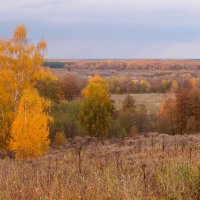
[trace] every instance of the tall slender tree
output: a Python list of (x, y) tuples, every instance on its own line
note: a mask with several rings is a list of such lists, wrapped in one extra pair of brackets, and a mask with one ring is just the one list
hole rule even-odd
[(176, 94), (175, 103), (175, 115), (176, 131), (178, 134), (182, 134), (187, 131), (186, 130), (187, 118), (188, 116), (191, 112), (191, 104), (189, 94), (190, 93), (186, 90), (181, 90)]
[(107, 136), (109, 127), (110, 127), (112, 118), (111, 119), (112, 107), (113, 109), (108, 90), (108, 83), (103, 79), (98, 76), (96, 76), (90, 79), (88, 86), (82, 91), (83, 101), (83, 102), (81, 106), (80, 117), (80, 121), (82, 125), (86, 130), (89, 135), (102, 138)]

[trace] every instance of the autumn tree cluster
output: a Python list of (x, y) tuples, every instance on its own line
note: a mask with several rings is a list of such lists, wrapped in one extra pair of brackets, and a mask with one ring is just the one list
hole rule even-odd
[[(198, 60), (167, 60), (169, 59), (162, 60), (158, 59), (160, 60), (75, 60), (71, 62), (65, 62), (64, 67), (69, 70), (71, 69), (96, 70), (106, 70), (104, 69), (111, 70), (175, 70), (196, 70), (200, 69), (200, 61)], [(52, 66), (49, 61), (49, 65), (52, 67), (61, 66), (53, 62), (55, 64)]]
[(184, 87), (188, 87), (190, 84), (190, 79), (199, 79), (197, 78), (193, 78), (187, 79), (181, 78), (174, 79), (174, 77), (170, 78), (163, 78), (159, 77), (149, 78), (141, 77), (137, 79), (135, 79), (131, 76), (125, 76), (113, 77), (109, 80), (109, 84), (110, 92), (113, 94), (128, 94), (132, 93), (136, 94), (151, 93), (166, 93), (171, 91), (172, 89), (175, 93), (180, 88)]
[[(143, 77), (139, 79), (114, 77), (111, 79), (95, 76), (91, 78), (82, 77), (76, 74), (70, 73), (57, 77), (53, 75), (51, 71), (43, 67), (44, 63), (44, 51), (46, 47), (46, 42), (42, 40), (36, 45), (28, 42), (26, 29), (23, 25), (19, 25), (16, 29), (12, 38), (8, 39), (0, 39), (0, 150), (11, 150), (15, 152), (17, 158), (36, 158), (44, 154), (47, 150), (50, 144), (64, 145), (67, 137), (90, 135), (101, 139), (108, 137), (133, 137), (137, 134), (153, 131), (175, 134), (193, 133), (200, 131), (200, 79), (195, 77), (183, 80), (161, 79), (147, 79)], [(159, 113), (151, 113), (147, 110), (146, 106), (135, 100), (131, 95), (127, 95), (123, 102), (120, 110), (115, 110), (114, 103), (110, 97), (110, 93), (147, 93), (150, 92), (158, 92), (167, 93)]]
[(73, 73), (68, 73), (63, 75), (56, 78), (56, 76), (52, 76), (52, 73), (48, 70), (43, 76), (35, 82), (35, 86), (39, 92), (41, 96), (50, 99), (55, 102), (63, 102), (61, 101), (66, 100), (70, 101), (77, 98), (81, 96), (81, 92), (86, 86), (88, 82), (88, 79)]
[[(108, 105), (107, 109), (104, 104), (104, 100), (107, 102), (109, 98), (112, 87), (118, 85), (117, 81), (114, 77), (111, 83), (106, 79), (94, 77), (90, 80), (78, 78), (78, 76), (74, 74), (66, 74), (64, 77), (60, 77), (56, 80), (55, 95), (45, 95), (44, 90), (51, 91), (47, 88), (51, 85), (45, 84), (39, 90), (43, 91), (43, 95), (47, 97), (54, 96), (53, 102), (52, 113), (54, 119), (54, 123), (51, 127), (50, 136), (53, 141), (55, 133), (63, 133), (67, 136), (84, 135), (88, 134), (92, 136), (101, 137), (105, 136), (114, 137), (122, 137), (135, 135), (135, 133), (143, 133), (153, 131), (161, 132), (172, 134), (181, 133), (187, 131), (187, 133), (192, 132), (192, 127), (194, 123), (194, 119), (193, 115), (186, 115), (185, 119), (182, 123), (183, 125), (187, 124), (187, 129), (180, 128), (180, 123), (178, 117), (181, 113), (179, 107), (184, 105), (183, 99), (179, 104), (178, 96), (182, 94), (182, 91), (186, 91), (183, 96), (185, 101), (187, 96), (189, 96), (189, 101), (194, 107), (193, 99), (194, 91), (197, 91), (199, 87), (199, 79), (195, 78), (187, 79), (182, 82), (163, 80), (162, 83), (162, 88), (167, 88), (167, 93), (159, 113), (151, 113), (146, 109), (146, 105), (142, 105), (139, 101), (137, 104), (131, 95), (127, 95), (123, 103), (123, 106), (121, 110), (115, 110), (113, 102), (111, 102), (111, 113)], [(142, 88), (149, 88), (149, 83), (144, 80), (139, 82)], [(95, 82), (100, 79), (102, 84), (98, 83), (98, 88)], [(106, 130), (101, 129), (102, 125)], [(174, 101), (176, 101), (176, 105), (175, 107)], [(106, 112), (102, 110), (106, 108)]]
[(165, 101), (162, 106), (160, 112), (158, 120), (158, 128), (160, 125), (160, 130), (167, 133), (174, 134), (179, 134), (192, 133), (199, 132), (200, 130), (200, 89), (196, 87), (189, 89), (183, 89), (179, 90), (176, 94), (168, 94), (165, 99)]
[(0, 39), (0, 114), (0, 149), (7, 149), (14, 150), (18, 158), (31, 157), (36, 157), (44, 152), (48, 146), (49, 142), (48, 137), (48, 130), (49, 116), (46, 111), (49, 107), (50, 103), (41, 97), (39, 95), (37, 91), (34, 87), (35, 82), (42, 77), (45, 72), (42, 66), (44, 60), (43, 53), (46, 47), (46, 42), (42, 40), (36, 45), (28, 42), (26, 28), (22, 25), (18, 25), (12, 38), (8, 39)]

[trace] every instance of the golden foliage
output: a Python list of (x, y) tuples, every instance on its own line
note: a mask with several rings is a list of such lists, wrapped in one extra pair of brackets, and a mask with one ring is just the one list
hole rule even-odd
[(46, 47), (46, 42), (42, 40), (36, 45), (28, 42), (27, 37), (27, 31), (24, 25), (17, 26), (12, 38), (6, 40), (5, 38), (0, 39), (0, 137), (1, 141), (0, 145), (0, 149), (7, 149), (10, 137), (10, 133), (12, 124), (17, 112), (20, 100), (22, 95), (25, 90), (32, 87), (34, 82), (40, 75), (43, 71), (42, 65), (44, 60), (43, 56), (43, 52)]
[(80, 119), (81, 123), (85, 128), (89, 135), (97, 137), (103, 137), (107, 136), (108, 128), (110, 127), (111, 119), (112, 106), (109, 93), (108, 90), (108, 83), (103, 79), (98, 76), (94, 76), (96, 77), (91, 78), (88, 85), (87, 86), (82, 92), (83, 100), (82, 107), (81, 105)]
[(12, 136), (10, 145), (11, 149), (15, 151), (18, 159), (24, 158), (28, 158), (37, 157), (43, 154), (47, 149), (50, 143), (48, 138), (49, 132), (48, 124), (52, 119), (45, 111), (50, 108), (50, 102), (40, 97), (37, 91), (33, 89), (27, 89), (23, 94), (19, 106), (15, 120), (12, 126), (12, 130), (11, 135)]
[(18, 25), (14, 33), (14, 38), (16, 41), (20, 41), (20, 42), (25, 40), (27, 35), (26, 27), (22, 24), (20, 25)]
[(42, 69), (42, 65), (44, 60), (42, 52), (46, 46), (46, 44), (43, 40), (38, 43), (35, 47), (33, 44), (27, 42), (26, 29), (24, 25), (19, 25), (16, 29), (13, 38), (6, 40), (2, 39), (0, 43), (0, 96), (6, 97), (6, 102), (9, 98), (14, 107), (16, 112), (19, 101), (21, 95), (24, 89), (28, 88), (36, 78)]

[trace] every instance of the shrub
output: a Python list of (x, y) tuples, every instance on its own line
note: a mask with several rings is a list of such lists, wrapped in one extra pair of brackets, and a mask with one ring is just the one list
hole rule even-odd
[(65, 136), (64, 132), (60, 132), (56, 133), (54, 137), (53, 144), (55, 144), (57, 146), (61, 146), (65, 144), (66, 140), (66, 134)]
[(138, 132), (138, 130), (136, 126), (133, 126), (130, 131), (129, 133), (129, 137), (132, 137), (133, 138), (137, 136)]
[(81, 135), (81, 131), (79, 123), (77, 119), (80, 111), (80, 104), (79, 100), (67, 101), (66, 100), (59, 103), (55, 103), (53, 106), (52, 111), (52, 115), (54, 119), (54, 123), (51, 127), (51, 139), (55, 138), (54, 137), (54, 133), (61, 132), (63, 132), (69, 136)]
[(127, 95), (123, 102), (123, 110), (127, 110), (134, 111), (136, 107), (135, 103), (135, 99), (130, 95)]
[(125, 128), (124, 128), (120, 122), (120, 120), (118, 119), (114, 121), (111, 128), (110, 127), (109, 136), (112, 137), (125, 137), (127, 136), (127, 132)]

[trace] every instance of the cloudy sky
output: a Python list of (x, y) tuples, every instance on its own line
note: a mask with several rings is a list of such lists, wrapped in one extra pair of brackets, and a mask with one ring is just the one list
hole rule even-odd
[(28, 37), (31, 41), (35, 42), (43, 37), (48, 43), (48, 49), (46, 53), (46, 58), (90, 59), (99, 58), (113, 59), (126, 58), (200, 58), (200, 0), (0, 0), (0, 35), (6, 38), (10, 37), (16, 25), (22, 23), (26, 25), (28, 30)]

